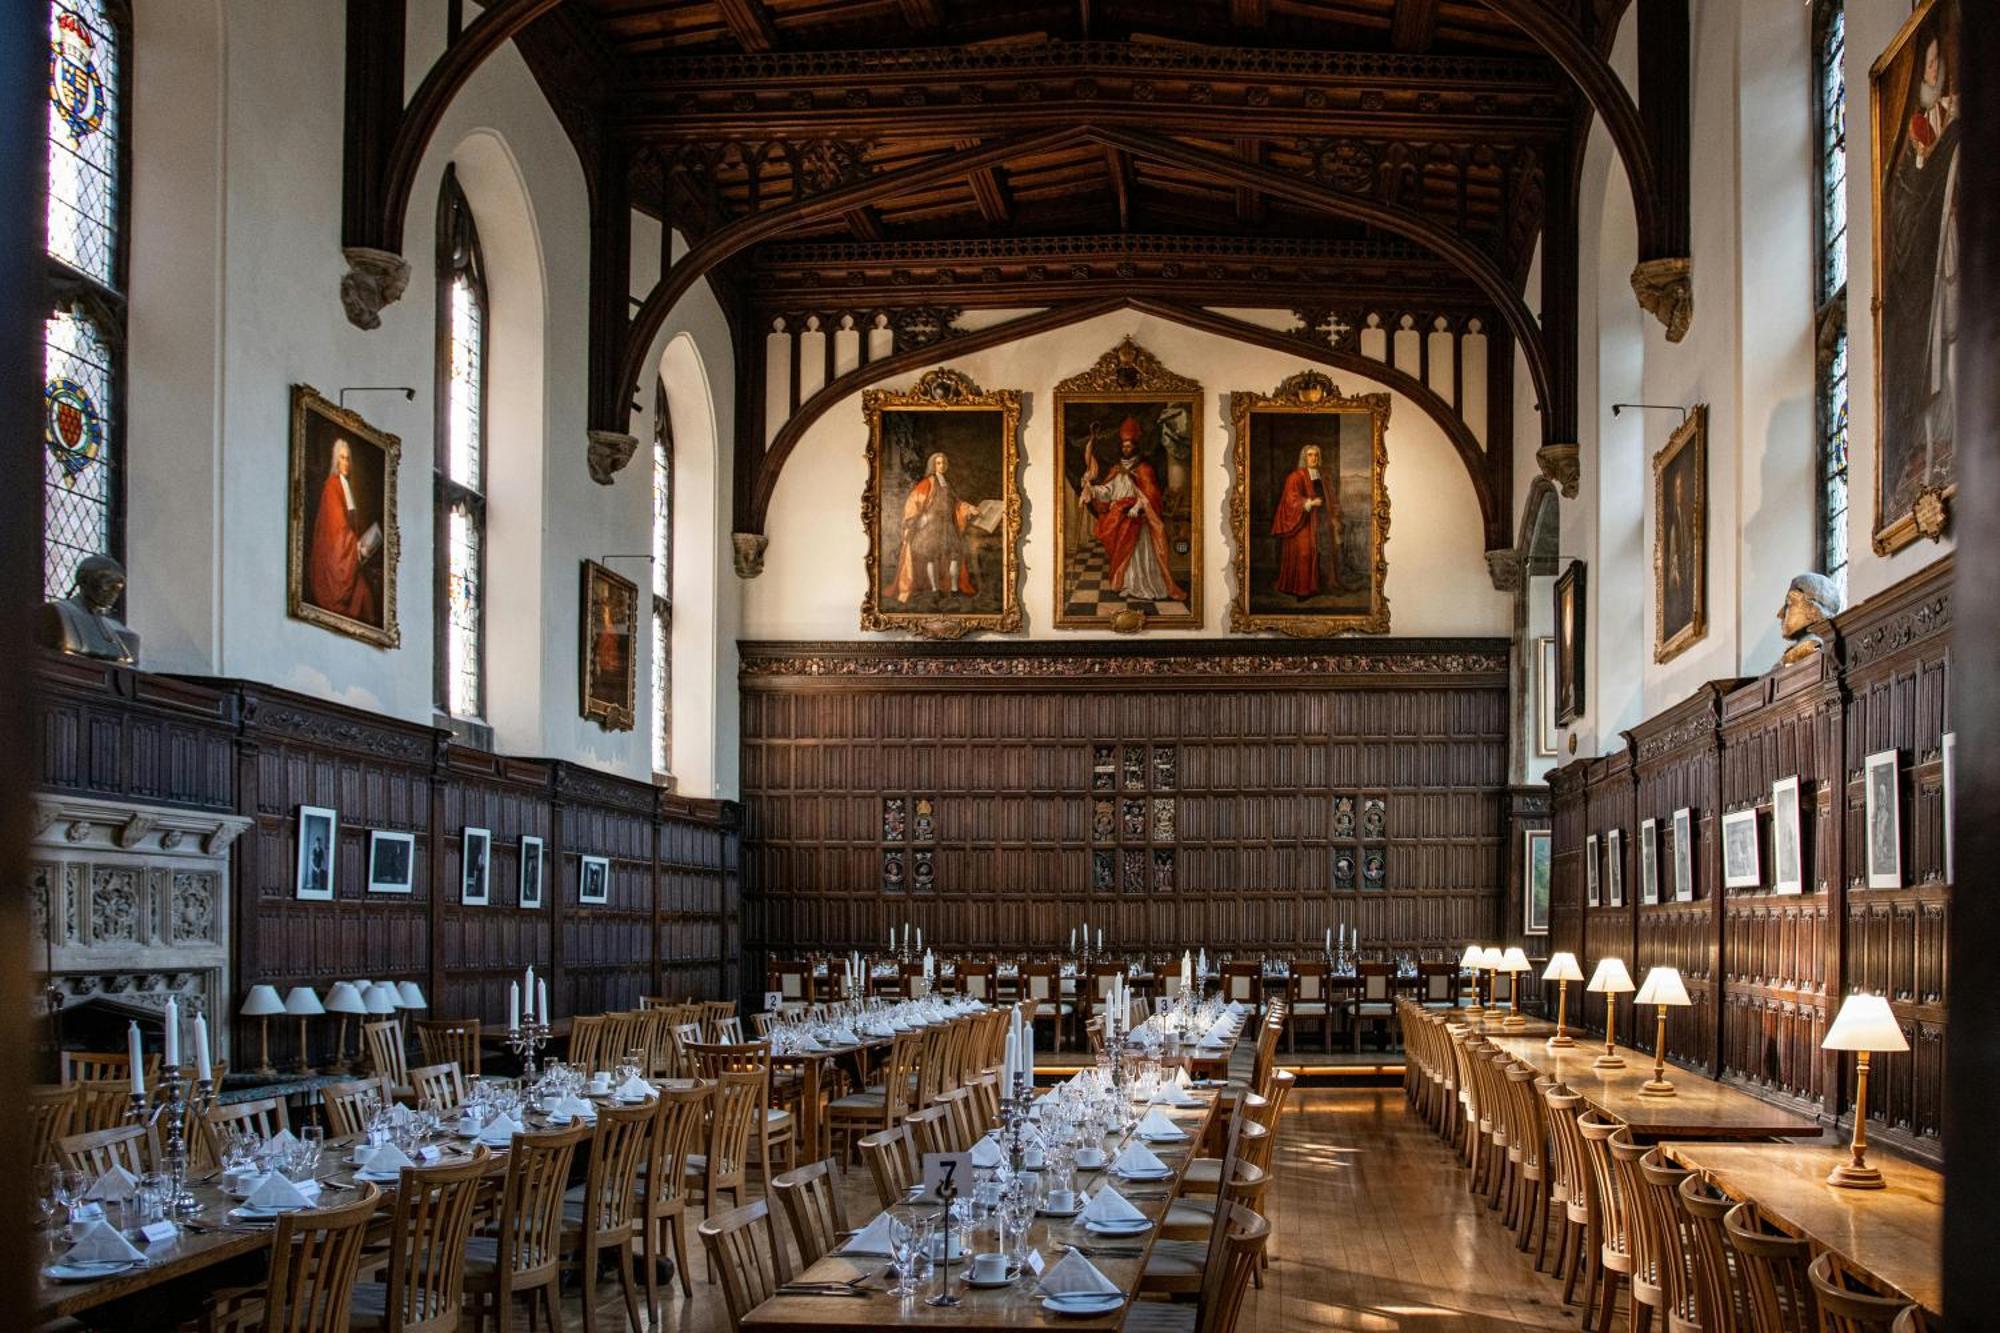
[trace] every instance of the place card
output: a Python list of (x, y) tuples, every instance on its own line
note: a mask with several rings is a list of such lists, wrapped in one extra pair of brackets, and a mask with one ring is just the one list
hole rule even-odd
[(437, 1144), (425, 1144), (418, 1150), (418, 1160), (428, 1163), (439, 1161), (442, 1157), (442, 1150)]
[(1027, 1253), (1026, 1266), (1031, 1274), (1039, 1278), (1044, 1271), (1047, 1264), (1039, 1249), (1032, 1249)]
[(156, 1244), (174, 1241), (178, 1238), (179, 1232), (177, 1224), (170, 1220), (161, 1220), (142, 1226), (139, 1230), (140, 1237), (150, 1244)]

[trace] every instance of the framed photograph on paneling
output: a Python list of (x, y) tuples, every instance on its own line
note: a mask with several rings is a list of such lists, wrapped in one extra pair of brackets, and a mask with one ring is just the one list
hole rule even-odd
[(545, 850), (543, 838), (524, 834), (520, 842), (520, 862), (518, 892), (518, 906), (524, 909), (540, 909), (544, 902)]
[(1657, 820), (1649, 818), (1640, 822), (1638, 837), (1640, 865), (1640, 901), (1642, 905), (1657, 905), (1660, 899)]
[(487, 906), (490, 899), (490, 858), (491, 836), (489, 829), (466, 826), (462, 835), (461, 905), (466, 906)]
[(1558, 754), (1559, 728), (1557, 721), (1557, 666), (1556, 641), (1553, 636), (1540, 636), (1535, 641), (1536, 683), (1536, 757), (1553, 757)]
[(1942, 770), (1944, 877), (1947, 885), (1955, 883), (1954, 843), (1955, 835), (1953, 806), (1955, 790), (1955, 732), (1946, 732), (1942, 738)]
[(1229, 396), (1234, 427), (1233, 472), (1229, 517), (1235, 548), (1235, 592), (1228, 625), (1236, 632), (1272, 630), (1296, 636), (1389, 632), (1385, 550), (1390, 513), (1385, 477), (1389, 394), (1344, 395), (1327, 375), (1311, 370), (1289, 376), (1269, 395), (1236, 389)]
[(1866, 874), (1868, 888), (1898, 888), (1903, 886), (1900, 840), (1899, 779), (1899, 750), (1888, 750), (1866, 756), (1864, 784)]
[(1625, 904), (1623, 876), (1623, 835), (1621, 829), (1613, 828), (1606, 833), (1605, 852), (1605, 889), (1608, 906), (1621, 909)]
[(1723, 882), (1726, 888), (1762, 888), (1759, 848), (1757, 812), (1752, 808), (1724, 813), (1722, 817)]
[(1801, 894), (1804, 888), (1800, 779), (1796, 774), (1774, 781), (1772, 788), (1772, 892), (1778, 894)]
[(635, 709), (638, 590), (634, 583), (593, 560), (582, 562), (581, 610), (582, 618), (579, 652), (580, 714), (610, 731), (632, 730), (635, 722)]
[(1691, 808), (1683, 807), (1673, 811), (1672, 822), (1673, 844), (1674, 900), (1678, 902), (1694, 901), (1694, 877), (1692, 815)]
[(414, 869), (414, 835), (407, 832), (374, 830), (369, 833), (368, 893), (409, 895), (413, 891)]
[(608, 857), (584, 855), (580, 857), (579, 880), (579, 903), (601, 905), (609, 902), (610, 863)]
[(1923, 0), (1870, 69), (1875, 342), (1876, 447), (1873, 548), (1886, 555), (1922, 537), (1942, 538), (1949, 502), (1955, 493), (1955, 377), (1959, 264), (1955, 228), (1961, 129), (1959, 7), (1957, 0)]
[(365, 420), (301, 384), (291, 387), (289, 527), (287, 585), (288, 615), (386, 649), (400, 646), (396, 601), (399, 531), (395, 505), (400, 439), (371, 427)]
[(1199, 628), (1202, 624), (1202, 388), (1198, 382), (1169, 370), (1128, 336), (1088, 369), (1056, 384), (1053, 395), (1055, 438), (1055, 625), (1135, 632), (1147, 628)]
[(1531, 935), (1547, 935), (1549, 931), (1549, 913), (1551, 882), (1552, 833), (1548, 830), (1526, 830), (1524, 836), (1523, 893), (1524, 909), (1524, 933)]
[(1013, 632), (1022, 628), (1018, 551), (1022, 506), (1018, 482), (1020, 395), (1016, 390), (987, 391), (962, 373), (941, 368), (928, 371), (910, 391), (869, 390), (862, 396), (868, 427), (868, 477), (861, 508), (866, 544), (861, 629), (871, 631), (903, 630), (931, 638), (954, 639), (974, 630)]
[(295, 896), (300, 900), (329, 901), (334, 898), (334, 878), (338, 823), (337, 813), (333, 809), (301, 805), (297, 815), (297, 847), (295, 877)]
[(1677, 656), (1706, 634), (1706, 443), (1707, 405), (1699, 404), (1692, 410), (1653, 459), (1655, 541), (1654, 546), (1655, 660), (1662, 663)]
[(1585, 845), (1586, 893), (1586, 906), (1594, 908), (1600, 906), (1601, 900), (1599, 855), (1600, 855), (1600, 842), (1597, 833), (1587, 835)]
[(1556, 723), (1563, 726), (1582, 715), (1585, 680), (1585, 565), (1580, 561), (1573, 561), (1557, 578), (1554, 586), (1557, 665), (1556, 688), (1557, 704)]

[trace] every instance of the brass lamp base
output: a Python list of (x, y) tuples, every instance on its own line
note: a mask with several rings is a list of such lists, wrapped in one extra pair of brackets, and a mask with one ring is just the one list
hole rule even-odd
[(1626, 1063), (1623, 1058), (1615, 1054), (1600, 1054), (1593, 1062), (1593, 1067), (1600, 1069), (1621, 1069), (1625, 1067)]
[(1641, 1086), (1640, 1093), (1647, 1096), (1662, 1097), (1676, 1095), (1676, 1089), (1670, 1081), (1660, 1078), (1646, 1080)]
[(1524, 1027), (1527, 1022), (1526, 1017), (1517, 1011), (1509, 1012), (1501, 1026), (1508, 1028), (1517, 1028)]
[(1573, 1038), (1566, 1033), (1560, 1032), (1547, 1040), (1546, 1045), (1552, 1049), (1560, 1049), (1573, 1047), (1576, 1043)]
[(1827, 1184), (1837, 1187), (1860, 1189), (1885, 1189), (1885, 1181), (1880, 1171), (1871, 1166), (1849, 1162), (1835, 1166), (1827, 1177)]

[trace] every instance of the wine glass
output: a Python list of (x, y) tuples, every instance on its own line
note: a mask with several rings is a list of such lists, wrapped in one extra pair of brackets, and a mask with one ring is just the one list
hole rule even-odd
[(931, 1223), (927, 1217), (917, 1216), (907, 1219), (892, 1215), (889, 1224), (891, 1256), (896, 1266), (896, 1282), (890, 1293), (902, 1299), (914, 1296), (917, 1290), (917, 1272), (927, 1250)]
[(74, 1222), (76, 1208), (88, 1186), (82, 1171), (69, 1168), (56, 1170), (51, 1190), (58, 1205), (63, 1211), (66, 1222)]

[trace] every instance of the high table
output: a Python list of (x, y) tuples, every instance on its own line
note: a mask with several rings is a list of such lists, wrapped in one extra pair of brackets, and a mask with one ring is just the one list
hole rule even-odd
[(1778, 1107), (1696, 1072), (1669, 1065), (1667, 1075), (1677, 1091), (1669, 1097), (1642, 1094), (1640, 1086), (1652, 1077), (1652, 1055), (1619, 1045), (1617, 1052), (1626, 1062), (1621, 1069), (1599, 1070), (1592, 1062), (1603, 1052), (1603, 1043), (1580, 1038), (1574, 1047), (1550, 1049), (1542, 1038), (1495, 1034), (1489, 1029), (1485, 1038), (1495, 1046), (1579, 1093), (1590, 1106), (1627, 1124), (1634, 1134), (1652, 1138), (1674, 1137), (1711, 1139), (1818, 1138), (1823, 1129), (1816, 1120)]
[(1750, 1144), (1667, 1142), (1661, 1150), (1684, 1167), (1697, 1170), (1733, 1198), (1754, 1200), (1760, 1213), (1782, 1229), (1810, 1239), (1817, 1247), (1832, 1251), (1863, 1278), (1941, 1315), (1943, 1307), (1941, 1264), (1943, 1176), (1930, 1168), (1876, 1153), (1868, 1161), (1884, 1174), (1883, 1190), (1836, 1188), (1825, 1183), (1828, 1171), (1851, 1156), (1846, 1144)]

